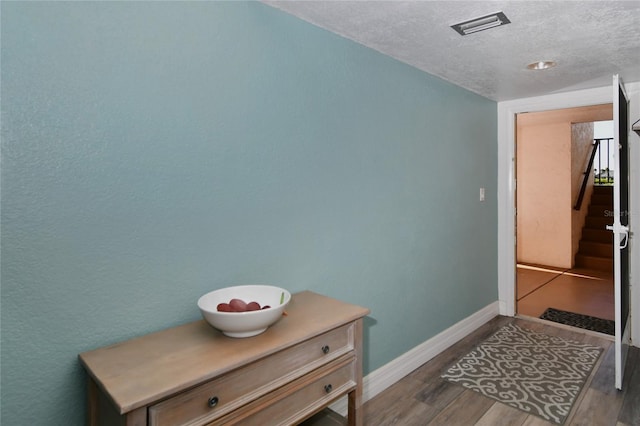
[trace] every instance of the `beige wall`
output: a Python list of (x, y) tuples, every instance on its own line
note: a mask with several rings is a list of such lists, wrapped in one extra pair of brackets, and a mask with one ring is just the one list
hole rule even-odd
[(564, 268), (573, 268), (574, 255), (577, 250), (589, 194), (585, 198), (585, 205), (581, 212), (574, 212), (573, 207), (575, 203), (593, 135), (593, 121), (612, 120), (612, 109), (611, 104), (564, 110), (519, 114), (517, 118), (516, 168), (517, 180), (517, 261)]

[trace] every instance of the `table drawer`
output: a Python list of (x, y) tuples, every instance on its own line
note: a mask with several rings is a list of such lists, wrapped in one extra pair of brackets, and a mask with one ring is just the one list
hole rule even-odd
[(233, 371), (157, 404), (149, 407), (149, 426), (201, 425), (214, 420), (284, 385), (354, 350), (354, 324), (351, 323), (320, 335)]
[(345, 395), (357, 387), (356, 376), (356, 365), (354, 357), (345, 357), (321, 369), (308, 377), (303, 377), (272, 394), (255, 401), (237, 412), (208, 424), (207, 426), (235, 425), (250, 426), (286, 426), (297, 424), (340, 397)]

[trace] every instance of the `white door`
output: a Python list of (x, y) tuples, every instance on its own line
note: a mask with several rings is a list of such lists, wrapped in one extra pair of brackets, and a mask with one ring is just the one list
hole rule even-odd
[(622, 389), (625, 364), (629, 344), (630, 326), (629, 316), (630, 311), (629, 272), (629, 167), (628, 134), (629, 130), (628, 119), (628, 100), (621, 80), (617, 74), (613, 78), (614, 134), (614, 146), (618, 147), (614, 155), (614, 199), (613, 224), (606, 227), (613, 232), (614, 250), (614, 280), (615, 302), (615, 385), (617, 389)]

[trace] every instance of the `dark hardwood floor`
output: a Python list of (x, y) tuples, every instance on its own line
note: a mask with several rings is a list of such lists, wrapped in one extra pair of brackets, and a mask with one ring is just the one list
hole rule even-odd
[[(503, 326), (512, 322), (524, 328), (585, 343), (601, 346), (604, 350), (564, 425), (569, 426), (640, 426), (640, 348), (630, 347), (623, 391), (616, 390), (614, 383), (614, 354), (613, 339), (609, 336), (528, 318), (513, 318), (498, 316), (364, 404), (363, 409), (365, 426), (383, 426), (392, 425), (415, 426), (437, 425), (450, 426), (545, 426), (556, 425), (441, 379), (441, 374), (460, 358)], [(347, 424), (345, 419), (330, 411), (310, 419), (304, 426), (334, 426)]]
[[(604, 351), (581, 393), (565, 423), (566, 426), (640, 426), (640, 348), (630, 348), (623, 391), (616, 390), (614, 384), (614, 349), (612, 339), (608, 336), (534, 320), (498, 316), (468, 336), (364, 404), (363, 409), (365, 426), (401, 425), (410, 426), (443, 425), (450, 426), (536, 426), (553, 424), (441, 379), (441, 374), (452, 364), (504, 325), (513, 322), (522, 327), (541, 332), (603, 347)], [(329, 422), (318, 422), (313, 425), (334, 425), (339, 424), (334, 415)]]
[(451, 426), (546, 425), (553, 424), (500, 403), (457, 385), (445, 381), (439, 377), (450, 365), (504, 325), (511, 322), (533, 330), (604, 347), (604, 352), (579, 397), (565, 425), (591, 425), (640, 426), (640, 348), (630, 348), (624, 391), (616, 391), (614, 383), (613, 343), (611, 339), (591, 332), (575, 331), (566, 327), (557, 327), (546, 323), (518, 318), (497, 317), (369, 401), (364, 404), (364, 424), (377, 426), (390, 425), (444, 425)]

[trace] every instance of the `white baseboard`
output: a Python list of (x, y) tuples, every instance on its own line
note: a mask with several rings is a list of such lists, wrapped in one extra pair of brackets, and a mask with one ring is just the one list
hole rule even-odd
[[(463, 338), (499, 314), (499, 302), (496, 301), (431, 338), (369, 374), (363, 378), (363, 403), (374, 397)], [(346, 416), (348, 411), (346, 398), (342, 398), (329, 407), (341, 415)]]

